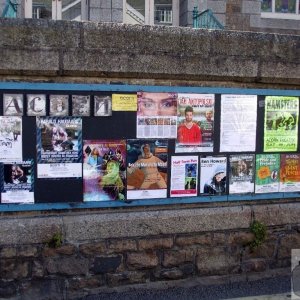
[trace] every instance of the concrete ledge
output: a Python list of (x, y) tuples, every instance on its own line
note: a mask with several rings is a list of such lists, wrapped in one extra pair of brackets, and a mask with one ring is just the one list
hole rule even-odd
[(38, 20), (15, 20), (1, 19), (0, 24), (0, 50), (3, 54), (0, 60), (0, 74), (25, 75), (43, 74), (52, 76), (54, 73), (72, 76), (89, 76), (132, 78), (154, 78), (196, 80), (215, 80), (222, 81), (278, 83), (287, 84), (300, 84), (300, 61), (298, 53), (300, 42), (300, 36), (247, 32), (212, 30), (203, 30), (181, 27), (145, 26), (110, 23), (75, 22)]
[(246, 229), (248, 228), (253, 218), (260, 221), (269, 226), (277, 226), (289, 224), (298, 224), (300, 220), (300, 203), (287, 203), (285, 204), (249, 205), (225, 207), (182, 209), (174, 209), (158, 211), (138, 212), (124, 212), (110, 213), (101, 211), (86, 213), (81, 212), (68, 214), (62, 212), (59, 216), (48, 216), (34, 215), (29, 217), (20, 215), (14, 216), (6, 216), (0, 220), (0, 245), (11, 244), (21, 244), (44, 243), (52, 237), (55, 232), (62, 232), (64, 237), (65, 242), (70, 243), (92, 240), (91, 241), (109, 238), (141, 237), (158, 235), (179, 234), (198, 232), (220, 231)]
[(250, 207), (238, 206), (240, 207), (233, 207), (211, 208), (161, 211), (123, 213), (101, 214), (94, 214), (75, 216), (64, 216), (63, 221), (67, 241), (69, 242), (107, 238), (113, 238), (170, 234), (232, 229), (237, 228), (248, 228), (251, 220), (251, 211)]

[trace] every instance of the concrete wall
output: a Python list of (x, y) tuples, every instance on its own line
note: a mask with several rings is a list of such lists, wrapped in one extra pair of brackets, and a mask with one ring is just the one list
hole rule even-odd
[[(290, 248), (300, 248), (300, 206), (299, 199), (221, 203), (115, 209), (105, 209), (37, 212), (1, 213), (0, 226), (0, 297), (11, 299), (72, 299), (110, 287), (131, 284), (198, 277), (210, 280), (244, 280), (289, 273), (290, 267)], [(120, 83), (192, 86), (211, 86), (298, 89), (300, 84), (299, 36), (266, 34), (232, 31), (209, 31), (187, 28), (135, 26), (107, 23), (82, 23), (62, 21), (30, 20), (0, 20), (0, 81), (58, 82), (81, 83)], [(248, 227), (254, 219), (260, 221), (268, 227), (268, 238), (261, 247), (251, 252), (248, 244), (254, 239)], [(61, 237), (62, 245), (52, 248), (50, 242), (57, 232)]]
[(2, 55), (0, 57), (0, 76), (10, 75), (35, 76), (39, 75), (56, 76), (61, 80), (71, 76), (79, 77), (84, 76), (84, 81), (88, 81), (90, 77), (106, 78), (110, 77), (137, 78), (198, 81), (245, 82), (287, 85), (299, 85), (300, 74), (298, 49), (299, 45), (299, 36), (264, 34), (247, 32), (227, 31), (210, 31), (179, 27), (156, 27), (132, 25), (85, 23), (61, 21), (29, 20), (0, 20), (0, 47)]

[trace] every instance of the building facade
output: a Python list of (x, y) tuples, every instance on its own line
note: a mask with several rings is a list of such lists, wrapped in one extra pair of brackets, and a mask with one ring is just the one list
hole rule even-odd
[(48, 0), (0, 0), (0, 9), (3, 13), (6, 4), (17, 4), (17, 17), (33, 18), (38, 19), (59, 19), (83, 21), (88, 20), (98, 22), (112, 22), (132, 24), (178, 26), (193, 27), (193, 11), (195, 7), (201, 12), (210, 9), (219, 22), (228, 30), (257, 31), (296, 34), (300, 34), (300, 5), (299, 0), (264, 0), (260, 1), (256, 0), (112, 0), (108, 1), (100, 0), (56, 0), (52, 1)]

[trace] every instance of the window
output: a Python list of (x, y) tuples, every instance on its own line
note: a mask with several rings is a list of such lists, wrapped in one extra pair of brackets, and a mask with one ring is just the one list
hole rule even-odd
[(53, 19), (60, 20), (58, 19), (71, 20), (76, 20), (78, 21), (86, 19), (84, 15), (86, 3), (89, 0), (23, 0), (24, 14), (25, 18), (44, 19)]
[(172, 15), (172, 1), (162, 0), (157, 0), (154, 5), (155, 7), (155, 19), (154, 24), (160, 25), (158, 24), (167, 25), (172, 25), (173, 20)]
[(262, 0), (261, 5), (262, 18), (263, 17), (277, 18), (288, 19), (300, 19), (300, 13), (299, 15), (300, 7), (300, 0)]

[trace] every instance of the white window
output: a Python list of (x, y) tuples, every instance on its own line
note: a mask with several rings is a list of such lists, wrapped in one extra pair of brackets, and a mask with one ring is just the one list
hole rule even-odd
[(261, 0), (261, 9), (262, 17), (269, 18), (294, 19), (299, 19), (300, 21), (300, 0)]
[(24, 7), (24, 14), (25, 18), (44, 19), (53, 19), (58, 20), (62, 19), (67, 20), (75, 20), (79, 21), (82, 20), (86, 20), (86, 14), (87, 8), (86, 10), (88, 0), (23, 0), (22, 7)]
[(154, 10), (155, 8), (154, 15), (155, 19), (154, 24), (160, 24), (164, 25), (165, 24), (172, 25), (173, 20), (172, 15), (172, 0), (156, 0), (154, 3)]

